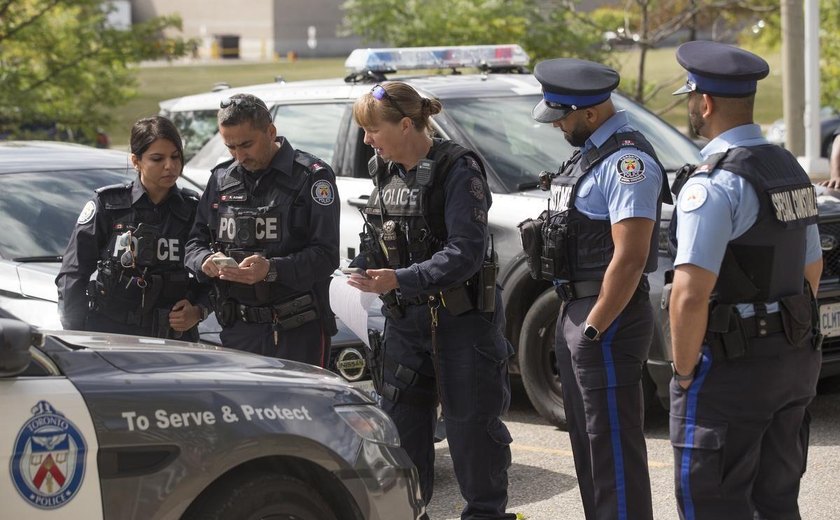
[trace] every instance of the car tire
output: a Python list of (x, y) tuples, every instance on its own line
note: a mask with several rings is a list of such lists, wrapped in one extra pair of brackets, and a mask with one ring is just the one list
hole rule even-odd
[(557, 371), (554, 350), (555, 329), (561, 303), (553, 288), (547, 290), (536, 299), (527, 312), (523, 321), (519, 341), (518, 359), (524, 388), (533, 406), (540, 415), (552, 424), (562, 429), (566, 429), (566, 419), (561, 385)]
[(300, 480), (290, 476), (262, 471), (244, 473), (218, 483), (203, 493), (198, 502), (189, 508), (183, 519), (220, 520), (250, 520), (273, 519), (284, 520), (288, 519), (303, 520), (336, 520), (335, 514), (321, 495), (314, 489)]

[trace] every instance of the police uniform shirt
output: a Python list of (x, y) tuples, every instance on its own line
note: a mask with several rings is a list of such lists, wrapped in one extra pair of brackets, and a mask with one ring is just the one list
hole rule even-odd
[(326, 162), (318, 160), (313, 167), (314, 172), (307, 171), (303, 165), (294, 160), (300, 152), (294, 149), (286, 138), (277, 137), (281, 145), (264, 171), (250, 173), (234, 162), (223, 163), (214, 169), (199, 203), (196, 218), (187, 247), (187, 266), (202, 281), (209, 280), (200, 269), (206, 258), (214, 252), (209, 248), (212, 242), (211, 227), (216, 225), (220, 200), (218, 180), (225, 170), (236, 168), (250, 197), (258, 201), (260, 206), (267, 206), (275, 201), (265, 201), (261, 195), (269, 191), (270, 183), (277, 183), (285, 189), (298, 188), (300, 182), (297, 176), (306, 174), (307, 178), (294, 197), (294, 203), (282, 209), (285, 222), (280, 223), (282, 235), (280, 244), (266, 253), (277, 270), (277, 282), (296, 291), (310, 291), (316, 281), (327, 279), (339, 264), (339, 230), (340, 204), (335, 185), (335, 174)]
[[(744, 234), (757, 220), (759, 209), (759, 199), (753, 186), (744, 178), (726, 170), (716, 169), (709, 173), (699, 173), (692, 176), (681, 189), (677, 204), (677, 252), (674, 265), (692, 264), (718, 275), (728, 243)], [(755, 124), (747, 124), (730, 129), (711, 140), (700, 152), (704, 159), (732, 148), (765, 145), (769, 143), (762, 135), (760, 127)], [(821, 255), (817, 224), (811, 224), (807, 230), (806, 265), (818, 261)], [(738, 308), (743, 318), (754, 315), (753, 305), (739, 303)], [(767, 307), (768, 312), (778, 312), (778, 303), (772, 302)]]
[[(65, 329), (83, 329), (87, 315), (88, 299), (86, 292), (88, 282), (91, 276), (97, 269), (97, 263), (101, 258), (103, 248), (109, 245), (112, 235), (123, 231), (111, 229), (111, 220), (104, 208), (98, 192), (82, 211), (72, 234), (56, 281), (58, 288), (60, 318)], [(179, 188), (173, 186), (163, 201), (156, 206), (148, 196), (145, 189), (139, 179), (125, 185), (131, 185), (131, 204), (135, 214), (135, 224), (146, 223), (159, 227), (166, 237), (165, 225), (171, 213), (173, 204), (186, 204)], [(165, 250), (158, 251), (159, 256), (163, 255), (165, 261), (184, 262), (185, 235), (178, 245), (170, 250), (168, 241)]]
[[(590, 172), (580, 180), (574, 206), (589, 218), (596, 220), (609, 220), (613, 225), (625, 219), (639, 217), (656, 221), (659, 196), (662, 188), (662, 172), (657, 163), (647, 154), (634, 147), (623, 147), (594, 166)], [(625, 111), (619, 111), (601, 125), (589, 138), (582, 149), (582, 153), (602, 145), (609, 137), (618, 132), (628, 132), (634, 130)]]
[[(444, 219), (447, 231), (447, 235), (443, 249), (434, 254), (429, 260), (396, 270), (400, 294), (408, 299), (425, 294), (431, 294), (463, 283), (480, 269), (489, 240), (487, 228), (487, 213), (491, 203), (491, 194), (475, 159), (469, 156), (462, 156), (452, 165), (444, 181)], [(436, 172), (435, 176), (441, 176), (442, 172)], [(406, 175), (413, 175), (414, 169)]]

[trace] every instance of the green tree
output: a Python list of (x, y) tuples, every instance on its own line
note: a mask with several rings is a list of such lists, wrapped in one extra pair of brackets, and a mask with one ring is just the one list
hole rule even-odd
[(344, 32), (358, 35), (368, 42), (394, 46), (418, 46), (520, 43), (534, 60), (564, 56), (575, 56), (598, 60), (603, 52), (599, 45), (600, 35), (593, 34), (566, 10), (544, 10), (541, 0), (348, 0), (342, 5), (345, 12)]
[[(836, 0), (820, 0), (820, 29), (819, 33), (820, 53), (820, 70), (821, 104), (840, 110), (840, 37), (840, 3)], [(752, 26), (743, 34), (742, 43), (770, 50), (778, 50), (781, 46), (782, 42), (780, 13), (778, 9), (778, 2), (775, 2), (776, 10), (767, 11), (760, 21)]]
[(181, 28), (179, 17), (160, 17), (122, 31), (111, 27), (107, 23), (108, 3), (97, 0), (0, 0), (0, 131), (18, 137), (30, 137), (50, 126), (61, 132), (72, 131), (92, 136), (96, 127), (106, 125), (109, 120), (108, 109), (122, 104), (134, 94), (135, 80), (131, 65), (142, 60), (177, 57), (186, 54), (192, 42), (164, 36), (164, 30)]

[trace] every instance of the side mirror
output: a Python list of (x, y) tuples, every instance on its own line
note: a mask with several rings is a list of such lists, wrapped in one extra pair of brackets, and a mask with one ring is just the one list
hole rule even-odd
[(0, 319), (0, 378), (15, 376), (25, 371), (31, 361), (30, 346), (37, 341), (40, 335), (29, 325), (17, 320), (7, 319)]

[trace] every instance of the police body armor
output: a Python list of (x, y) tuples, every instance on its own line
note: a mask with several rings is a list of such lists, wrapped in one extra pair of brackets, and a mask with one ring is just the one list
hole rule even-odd
[(109, 218), (107, 223), (111, 232), (107, 247), (101, 252), (96, 279), (89, 288), (92, 310), (116, 322), (149, 329), (157, 336), (166, 336), (169, 330), (168, 315), (174, 303), (189, 296), (190, 277), (183, 264), (184, 245), (194, 219), (199, 197), (197, 193), (188, 189), (180, 189), (181, 200), (169, 200), (169, 216), (162, 219), (152, 212), (132, 206), (132, 183), (104, 187), (97, 190), (102, 208)]
[[(742, 235), (728, 243), (716, 285), (712, 293), (708, 331), (712, 341), (721, 345), (729, 358), (743, 356), (745, 345), (751, 337), (784, 331), (790, 344), (796, 345), (810, 332), (815, 331), (815, 347), (821, 340), (818, 330), (816, 306), (813, 294), (805, 281), (805, 256), (808, 226), (817, 222), (818, 214), (815, 190), (808, 176), (790, 153), (775, 145), (762, 145), (753, 147), (739, 147), (711, 156), (700, 165), (683, 167), (674, 184), (674, 193), (678, 195), (686, 181), (694, 174), (711, 172), (716, 169), (726, 170), (747, 180), (754, 188), (759, 200), (759, 209), (755, 224)], [(751, 326), (749, 319), (741, 320), (735, 310), (735, 304), (754, 304), (757, 319), (770, 324), (764, 328)], [(780, 302), (778, 324), (766, 316), (765, 302)], [(676, 213), (670, 226), (675, 237)]]
[[(594, 220), (574, 208), (579, 182), (596, 165), (623, 147), (634, 147), (646, 153), (655, 160), (663, 173), (663, 185), (657, 204), (656, 222), (651, 239), (650, 249), (644, 271), (648, 273), (657, 270), (658, 228), (662, 199), (671, 202), (665, 170), (659, 162), (652, 147), (642, 134), (635, 132), (615, 133), (601, 147), (582, 153), (578, 150), (572, 158), (564, 163), (551, 185), (550, 211), (542, 216), (541, 230), (539, 253), (539, 274), (544, 280), (587, 281), (601, 281), (614, 253), (610, 220)], [(523, 244), (529, 249), (523, 234)], [(532, 274), (537, 265), (532, 262)]]
[[(258, 254), (267, 258), (284, 256), (294, 253), (286, 244), (291, 233), (302, 231), (291, 228), (292, 215), (296, 212), (303, 214), (308, 211), (299, 196), (308, 189), (308, 176), (318, 170), (319, 160), (310, 154), (295, 150), (295, 162), (303, 166), (306, 174), (295, 176), (296, 185), (291, 187), (275, 181), (270, 173), (262, 177), (259, 189), (248, 191), (244, 181), (244, 172), (235, 161), (220, 165), (223, 169), (218, 180), (219, 204), (216, 222), (210, 225), (215, 238), (214, 249), (239, 262), (251, 255)], [(320, 314), (329, 314), (330, 310), (319, 306), (320, 302), (328, 302), (328, 280), (317, 283), (312, 292), (300, 293), (279, 282), (262, 281), (252, 285), (214, 279), (213, 303), (220, 325), (228, 326), (238, 319), (255, 323), (274, 323), (282, 330), (294, 328), (317, 318)], [(335, 333), (335, 323), (332, 319), (332, 324), (326, 323), (326, 332), (331, 335)], [(305, 221), (304, 216), (296, 220)]]
[[(371, 233), (361, 233), (362, 249), (368, 268), (383, 268), (398, 269), (426, 261), (443, 248), (447, 238), (445, 215), (444, 182), (451, 168), (459, 158), (465, 156), (472, 157), (486, 180), (486, 173), (481, 162), (472, 151), (451, 141), (434, 139), (429, 155), (419, 162), (414, 175), (407, 175), (405, 179), (391, 170), (396, 168), (394, 164), (383, 165), (378, 173), (371, 172), (376, 186), (363, 211), (367, 217), (367, 225), (373, 228)], [(468, 310), (476, 308), (474, 291), (470, 288), (470, 294), (460, 293), (460, 288), (454, 288), (449, 291), (449, 310), (454, 314), (459, 314), (457, 308)], [(396, 318), (400, 312), (394, 308), (394, 291), (383, 297), (387, 312)], [(480, 285), (475, 281), (468, 281), (468, 285)], [(454, 302), (460, 299), (463, 306)], [(465, 301), (465, 296), (469, 296), (470, 302)]]

